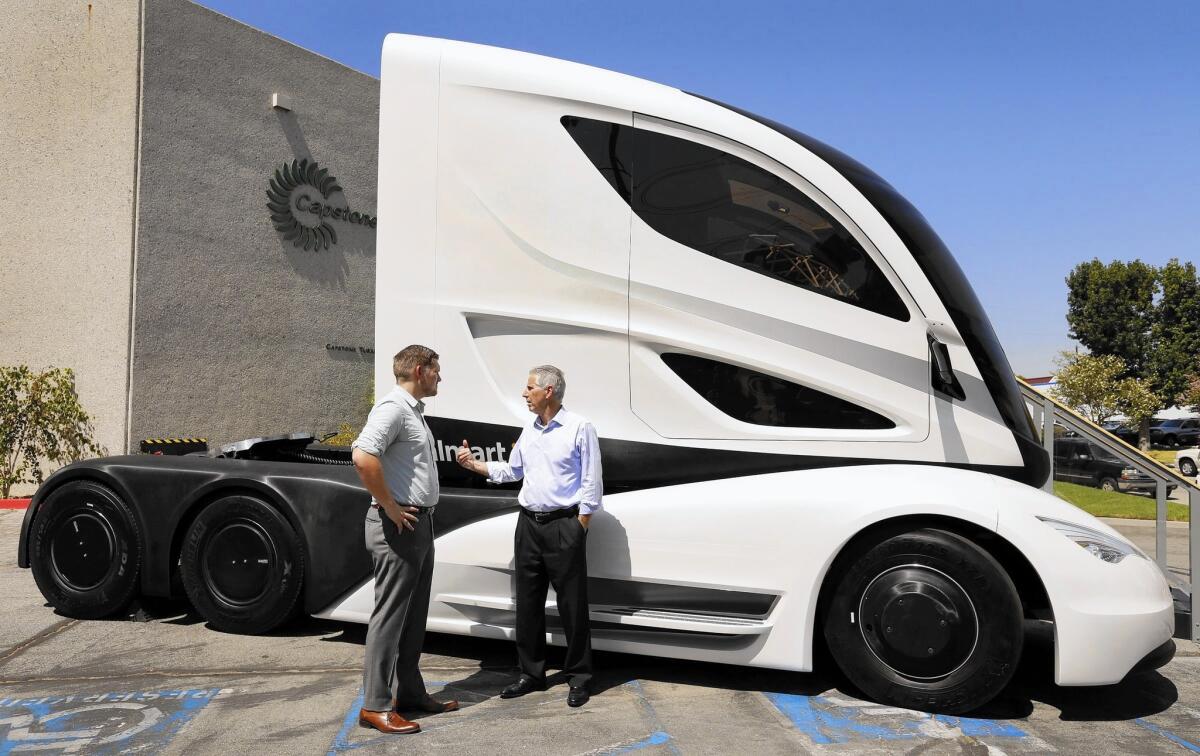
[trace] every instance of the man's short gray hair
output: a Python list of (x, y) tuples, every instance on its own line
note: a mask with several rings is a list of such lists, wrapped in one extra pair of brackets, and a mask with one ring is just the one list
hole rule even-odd
[(553, 395), (560, 403), (565, 396), (566, 388), (566, 383), (564, 374), (560, 369), (552, 365), (541, 365), (531, 369), (530, 373), (535, 379), (536, 383), (539, 388), (545, 388), (551, 385), (554, 389)]

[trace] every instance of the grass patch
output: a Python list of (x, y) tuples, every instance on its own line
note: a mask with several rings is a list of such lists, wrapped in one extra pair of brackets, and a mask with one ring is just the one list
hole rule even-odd
[(1174, 467), (1176, 456), (1176, 451), (1158, 450), (1151, 450), (1146, 453), (1157, 461), (1169, 467)]
[[(1153, 497), (1144, 495), (1109, 492), (1094, 488), (1063, 482), (1055, 481), (1053, 490), (1057, 496), (1095, 516), (1147, 520), (1156, 520), (1156, 503)], [(1167, 520), (1188, 522), (1190, 509), (1185, 505), (1175, 502), (1167, 501)]]

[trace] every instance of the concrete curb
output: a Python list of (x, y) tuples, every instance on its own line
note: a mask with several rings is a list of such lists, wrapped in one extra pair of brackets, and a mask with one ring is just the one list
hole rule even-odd
[(0, 499), (0, 509), (24, 509), (28, 508), (31, 498), (13, 498), (11, 499)]
[[(1145, 528), (1152, 529), (1156, 527), (1156, 520), (1152, 519), (1137, 519), (1119, 518), (1099, 517), (1098, 519), (1116, 528), (1124, 527), (1137, 528)], [(1169, 530), (1178, 529), (1188, 529), (1189, 523), (1185, 521), (1167, 521), (1165, 524)]]

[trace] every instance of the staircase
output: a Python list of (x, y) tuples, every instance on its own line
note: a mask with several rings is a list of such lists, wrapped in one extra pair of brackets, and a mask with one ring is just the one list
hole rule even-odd
[(1176, 599), (1177, 615), (1182, 614), (1186, 631), (1181, 636), (1200, 642), (1200, 618), (1192, 609), (1192, 599), (1200, 590), (1200, 527), (1197, 516), (1189, 516), (1189, 581), (1182, 585), (1166, 571), (1166, 543), (1167, 485), (1177, 485), (1186, 493), (1190, 513), (1200, 512), (1200, 488), (1190, 479), (1109, 433), (1057, 400), (1038, 391), (1019, 377), (1018, 383), (1034, 420), (1041, 422), (1043, 445), (1050, 458), (1050, 474), (1043, 488), (1053, 494), (1055, 456), (1054, 451), (1054, 424), (1059, 424), (1116, 456), (1124, 462), (1144, 472), (1156, 481), (1156, 503), (1155, 560), (1172, 585), (1172, 592)]

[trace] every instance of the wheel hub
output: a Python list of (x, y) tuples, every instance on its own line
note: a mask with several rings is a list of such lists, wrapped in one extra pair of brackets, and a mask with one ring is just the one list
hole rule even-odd
[(209, 540), (205, 551), (203, 577), (213, 595), (222, 601), (234, 606), (244, 606), (252, 603), (261, 597), (268, 587), (268, 580), (275, 562), (275, 552), (270, 538), (257, 523), (247, 520), (238, 520), (223, 525)]
[(116, 551), (116, 539), (112, 526), (102, 514), (93, 510), (77, 512), (66, 518), (55, 531), (51, 543), (51, 564), (54, 574), (66, 585), (74, 590), (83, 591), (93, 589), (103, 581), (113, 564)]
[(877, 659), (898, 674), (914, 680), (934, 680), (944, 678), (958, 669), (970, 658), (978, 639), (978, 620), (970, 598), (958, 583), (941, 571), (924, 565), (907, 565), (888, 569), (874, 578), (863, 593), (859, 605), (860, 626), (864, 640)]

